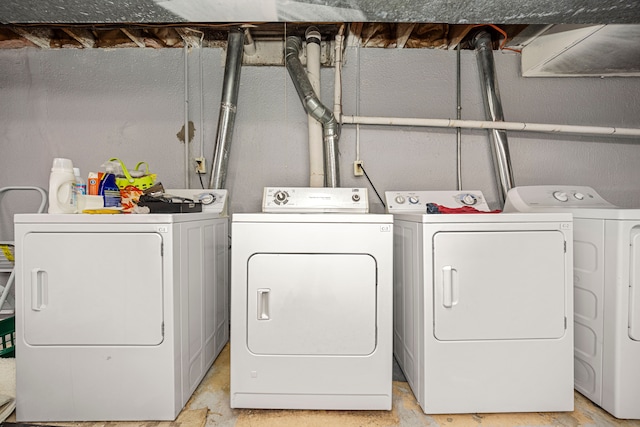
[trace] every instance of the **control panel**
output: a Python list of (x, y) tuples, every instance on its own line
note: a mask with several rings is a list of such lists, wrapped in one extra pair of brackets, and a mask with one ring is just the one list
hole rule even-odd
[(320, 188), (308, 187), (267, 187), (264, 189), (262, 212), (303, 213), (323, 213), (327, 212), (340, 213), (369, 213), (368, 193), (366, 188), (332, 188), (324, 187)]
[(426, 213), (426, 204), (432, 203), (449, 208), (472, 207), (480, 211), (490, 211), (485, 199), (481, 191), (428, 191), (389, 191), (385, 192), (386, 205), (388, 213)]
[(228, 212), (227, 208), (228, 204), (228, 189), (165, 189), (164, 193), (167, 197), (171, 196), (193, 200), (193, 201), (202, 203), (203, 212), (211, 212), (219, 214), (221, 216), (227, 216)]
[(527, 186), (515, 187), (509, 191), (506, 198), (504, 212), (522, 211), (525, 212), (532, 209), (541, 208), (615, 208), (615, 206), (603, 199), (593, 188), (586, 186), (580, 186), (547, 185), (543, 186)]

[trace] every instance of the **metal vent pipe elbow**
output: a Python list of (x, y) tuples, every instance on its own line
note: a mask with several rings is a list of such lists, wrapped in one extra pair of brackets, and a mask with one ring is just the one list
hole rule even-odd
[(302, 49), (302, 42), (299, 37), (291, 36), (286, 39), (285, 50), (285, 64), (300, 99), (306, 112), (323, 125), (324, 162), (325, 168), (325, 187), (340, 187), (339, 176), (338, 143), (340, 133), (340, 126), (331, 110), (324, 106), (313, 89), (305, 70), (299, 58), (299, 55)]

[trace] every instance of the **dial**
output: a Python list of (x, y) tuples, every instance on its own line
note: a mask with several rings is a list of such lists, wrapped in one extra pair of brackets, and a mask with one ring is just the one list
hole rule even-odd
[(419, 203), (419, 198), (416, 196), (410, 196), (409, 195), (408, 200), (410, 204), (415, 204)]
[(553, 193), (553, 197), (557, 200), (561, 202), (567, 202), (568, 200), (568, 194), (562, 191), (556, 191)]
[(352, 199), (355, 203), (356, 202), (360, 201), (360, 195), (358, 194), (354, 194), (352, 195)]
[(477, 199), (473, 194), (466, 194), (461, 198), (461, 202), (465, 205), (471, 206), (476, 204), (478, 200)]
[(583, 200), (585, 196), (583, 196), (585, 195), (579, 192), (575, 192), (577, 193), (574, 193), (574, 197), (578, 200)]
[(395, 197), (395, 202), (399, 204), (401, 204), (405, 203), (405, 198), (403, 196), (399, 195)]
[(287, 202), (288, 195), (286, 191), (277, 191), (274, 195), (274, 199), (275, 203), (279, 205), (282, 204), (286, 204)]

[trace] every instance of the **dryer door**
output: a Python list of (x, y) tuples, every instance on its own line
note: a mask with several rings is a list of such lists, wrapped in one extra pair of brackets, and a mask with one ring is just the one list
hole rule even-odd
[(23, 239), (24, 268), (22, 272), (24, 339), (30, 345), (156, 345), (163, 341), (163, 276), (162, 272), (161, 235), (154, 233), (110, 233), (69, 232), (61, 233), (27, 233)]
[(559, 231), (498, 231), (494, 232), (442, 232), (435, 234), (433, 239), (434, 283), (434, 315), (435, 337), (440, 340), (491, 340), (557, 338), (563, 336), (565, 329), (565, 316), (566, 274), (564, 237)]
[(248, 268), (247, 344), (250, 351), (257, 354), (290, 355), (369, 355), (376, 349), (376, 262), (372, 256), (365, 254), (312, 254), (255, 254), (249, 259)]

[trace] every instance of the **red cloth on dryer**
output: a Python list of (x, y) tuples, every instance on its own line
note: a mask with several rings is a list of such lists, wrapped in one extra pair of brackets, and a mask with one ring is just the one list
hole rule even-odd
[(458, 214), (479, 213), (483, 214), (492, 213), (501, 213), (501, 210), (483, 211), (477, 209), (471, 206), (464, 206), (456, 208), (452, 208), (433, 203), (427, 203), (427, 213), (446, 214)]

